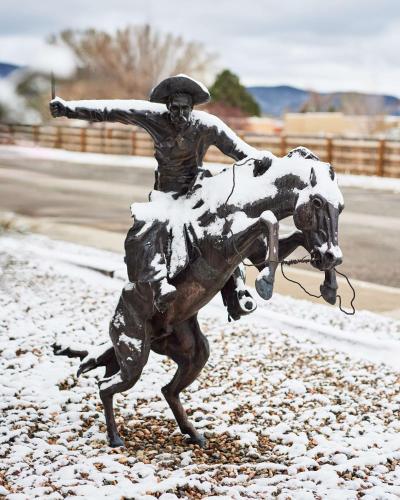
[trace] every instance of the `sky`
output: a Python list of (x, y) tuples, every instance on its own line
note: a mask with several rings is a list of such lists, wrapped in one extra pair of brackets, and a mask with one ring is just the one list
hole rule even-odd
[(39, 67), (49, 61), (58, 66), (59, 73), (68, 73), (71, 62), (66, 54), (62, 57), (55, 56), (45, 44), (45, 38), (66, 28), (81, 29), (92, 27), (109, 31), (131, 24), (150, 23), (161, 31), (183, 36), (186, 40), (201, 42), (209, 52), (218, 55), (215, 70), (229, 68), (240, 76), (242, 82), (247, 85), (275, 85), (286, 84), (318, 91), (349, 90), (391, 94), (400, 97), (400, 0), (204, 0), (198, 1), (184, 0), (0, 0), (0, 61), (21, 64), (35, 64)]

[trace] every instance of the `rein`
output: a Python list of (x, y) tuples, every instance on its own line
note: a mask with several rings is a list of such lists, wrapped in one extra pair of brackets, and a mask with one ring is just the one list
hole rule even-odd
[[(317, 295), (313, 294), (306, 289), (300, 282), (287, 277), (283, 269), (284, 265), (290, 266), (302, 263), (312, 263), (314, 259), (308, 258), (295, 259), (287, 260), (271, 261), (266, 258), (263, 262), (247, 264), (244, 261), (245, 259), (238, 250), (234, 242), (234, 238), (232, 238), (234, 250), (241, 259), (243, 265), (247, 267), (255, 267), (268, 264), (270, 262), (279, 262), (282, 275), (288, 281), (296, 284), (308, 295), (315, 298), (321, 298), (323, 294)], [(354, 315), (356, 311), (354, 305), (354, 301), (356, 296), (356, 292), (349, 279), (344, 273), (342, 273), (335, 268), (333, 268), (335, 272), (345, 278), (352, 292), (352, 296), (350, 303), (351, 311), (346, 311), (342, 306), (342, 298), (340, 294), (335, 295), (339, 300), (339, 308), (341, 312), (347, 315)], [(247, 158), (241, 163), (234, 163), (232, 167), (232, 189), (223, 205), (226, 209), (229, 200), (234, 192), (236, 185), (236, 172), (235, 170), (236, 166), (240, 166), (244, 165), (250, 161), (258, 161), (254, 158)], [(224, 214), (224, 218), (227, 224), (227, 216)], [(231, 236), (234, 236), (232, 229), (230, 229)]]

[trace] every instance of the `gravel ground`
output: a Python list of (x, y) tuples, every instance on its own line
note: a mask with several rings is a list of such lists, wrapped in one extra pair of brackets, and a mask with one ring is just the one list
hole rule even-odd
[(111, 498), (172, 500), (177, 498), (328, 499), (397, 499), (400, 495), (400, 373), (388, 365), (358, 359), (357, 342), (351, 354), (325, 348), (311, 337), (303, 323), (301, 336), (294, 326), (279, 327), (268, 313), (280, 312), (324, 328), (333, 327), (339, 336), (349, 325), (355, 337), (365, 335), (386, 336), (393, 343), (400, 343), (399, 323), (373, 314), (361, 313), (353, 320), (344, 319), (336, 311), (309, 303), (278, 297), (244, 322), (226, 324), (224, 311), (217, 306), (208, 307), (202, 317), (202, 325), (212, 347), (210, 361), (197, 381), (184, 393), (183, 402), (197, 428), (202, 429), (209, 441), (204, 449), (185, 443), (159, 390), (172, 376), (176, 367), (167, 358), (152, 355), (139, 382), (134, 389), (116, 398), (117, 419), (127, 445), (126, 449), (110, 449), (106, 444), (104, 420), (97, 389), (101, 370), (76, 379), (77, 360), (54, 357), (50, 347), (56, 338), (88, 345), (107, 340), (107, 324), (115, 305), (122, 282), (72, 264), (79, 254), (83, 260), (119, 260), (115, 255), (41, 239), (2, 237), (0, 241), (0, 410), (0, 493), (13, 500), (37, 498)]

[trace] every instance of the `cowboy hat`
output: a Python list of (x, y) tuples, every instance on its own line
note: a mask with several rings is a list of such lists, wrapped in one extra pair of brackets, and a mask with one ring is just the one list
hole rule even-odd
[(162, 80), (157, 86), (152, 89), (150, 96), (150, 101), (160, 103), (167, 104), (171, 96), (178, 93), (183, 93), (191, 95), (193, 103), (193, 105), (205, 103), (210, 100), (210, 94), (207, 88), (200, 82), (195, 80), (188, 76), (183, 74), (179, 74)]

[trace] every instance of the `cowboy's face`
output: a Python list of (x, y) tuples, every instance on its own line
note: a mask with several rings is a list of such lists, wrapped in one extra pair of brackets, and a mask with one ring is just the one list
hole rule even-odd
[(168, 105), (168, 108), (170, 115), (171, 122), (178, 128), (184, 127), (188, 121), (189, 121), (192, 109), (192, 99), (190, 95), (186, 94), (179, 94), (172, 97)]

